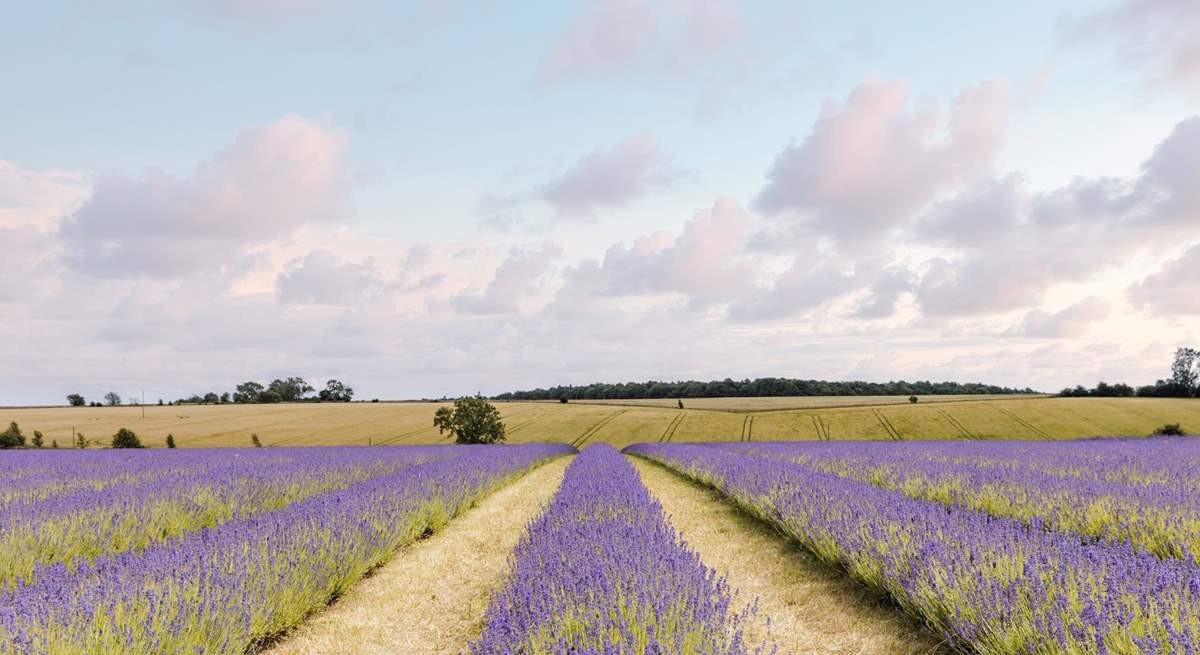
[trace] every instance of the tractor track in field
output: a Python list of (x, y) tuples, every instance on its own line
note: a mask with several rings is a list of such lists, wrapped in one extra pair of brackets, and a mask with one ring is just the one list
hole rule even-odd
[(752, 437), (754, 418), (756, 417), (752, 414), (749, 414), (744, 418), (741, 432), (740, 441), (746, 442), (751, 441)]
[(577, 449), (581, 448), (585, 443), (609, 422), (628, 411), (627, 409), (622, 409), (606, 416), (583, 432), (570, 444)]
[(1000, 412), (1009, 417), (1030, 431), (1046, 439), (1052, 439), (1053, 437), (1036, 426), (1015, 414), (1010, 410), (1000, 407), (996, 407)]
[(977, 439), (978, 437), (971, 432), (956, 419), (943, 409), (935, 407), (935, 410), (961, 432), (963, 436), (969, 439)]
[(816, 415), (810, 415), (818, 440), (827, 441), (831, 441), (826, 427), (821, 419)]
[(898, 432), (887, 418), (883, 414), (879, 409), (872, 409), (873, 412), (885, 430), (893, 440), (898, 441), (902, 440)]
[(673, 437), (680, 424), (681, 424), (685, 416), (685, 412), (679, 412), (668, 425), (663, 434), (658, 441), (663, 442), (669, 442)]

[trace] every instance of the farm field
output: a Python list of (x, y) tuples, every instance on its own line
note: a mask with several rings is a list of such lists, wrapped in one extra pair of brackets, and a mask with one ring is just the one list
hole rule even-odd
[[(555, 442), (574, 444), (607, 443), (618, 447), (648, 441), (766, 440), (923, 439), (1062, 439), (1101, 435), (1145, 435), (1166, 422), (1200, 427), (1200, 400), (1140, 398), (1019, 398), (847, 407), (735, 412), (603, 404), (527, 402), (498, 403), (512, 443)], [(130, 427), (148, 446), (162, 446), (170, 433), (181, 448), (250, 446), (250, 434), (258, 434), (265, 446), (356, 445), (387, 445), (447, 443), (431, 424), (438, 403), (303, 403), (299, 404), (86, 408), (0, 408), (0, 426), (16, 421), (27, 434), (42, 431), (48, 446), (53, 439), (62, 447), (70, 447), (73, 429), (98, 444), (106, 444), (117, 428)], [(759, 399), (733, 399), (745, 402), (746, 409), (757, 409)]]
[[(811, 409), (887, 405), (905, 405), (910, 403), (908, 396), (902, 395), (881, 396), (801, 396), (688, 398), (682, 399), (686, 408), (739, 412), (757, 412), (796, 409)], [(1028, 399), (1049, 397), (1043, 394), (1032, 394), (1015, 396), (1011, 394), (920, 395), (919, 402), (929, 403), (965, 401)], [(614, 399), (574, 400), (570, 402), (581, 404), (603, 404), (645, 407), (678, 408), (679, 398), (654, 398), (650, 399)]]

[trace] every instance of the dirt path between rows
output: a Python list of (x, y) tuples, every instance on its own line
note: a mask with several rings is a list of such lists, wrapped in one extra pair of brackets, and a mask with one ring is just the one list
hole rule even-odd
[(763, 523), (737, 510), (713, 491), (690, 482), (660, 466), (632, 456), (644, 484), (661, 503), (673, 526), (707, 566), (724, 576), (736, 594), (735, 607), (738, 611), (757, 600), (759, 610), (743, 628), (750, 646), (765, 646), (765, 653), (777, 644), (779, 655), (920, 655), (945, 653), (938, 640), (895, 609), (884, 604), (868, 590), (826, 566)]
[(338, 602), (311, 618), (285, 640), (267, 652), (273, 655), (440, 653), (460, 653), (481, 633), (484, 609), (509, 572), (509, 558), (527, 523), (541, 511), (558, 488), (570, 457), (561, 457), (532, 471), (483, 499), (476, 507), (459, 516), (434, 535), (399, 550), (388, 563), (352, 587)]

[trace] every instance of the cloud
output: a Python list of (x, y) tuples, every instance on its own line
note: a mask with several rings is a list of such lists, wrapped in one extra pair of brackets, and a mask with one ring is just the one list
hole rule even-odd
[(733, 199), (723, 198), (716, 200), (711, 208), (697, 212), (685, 224), (680, 235), (674, 236), (667, 232), (658, 232), (635, 240), (629, 245), (618, 243), (609, 247), (601, 261), (587, 260), (581, 262), (567, 273), (567, 283), (557, 296), (564, 302), (590, 296), (615, 297), (648, 294), (682, 294), (700, 305), (735, 298), (750, 286), (753, 270), (742, 259), (749, 233), (750, 219)]
[(728, 0), (692, 0), (681, 2), (654, 2), (642, 0), (597, 0), (577, 16), (558, 38), (543, 61), (539, 75), (540, 81), (547, 86), (575, 81), (599, 79), (636, 71), (646, 71), (656, 75), (685, 75), (718, 54), (734, 47), (743, 37), (743, 19), (737, 6)]
[(292, 261), (287, 269), (277, 277), (278, 295), (280, 302), (352, 306), (371, 288), (381, 286), (377, 278), (372, 259), (360, 264), (349, 262), (341, 263), (333, 252), (326, 250), (314, 250), (302, 259)]
[(1083, 336), (1091, 323), (1101, 321), (1110, 317), (1111, 305), (1108, 301), (1098, 297), (1090, 296), (1057, 312), (1052, 313), (1039, 309), (1030, 310), (1025, 316), (1018, 332), (1026, 336), (1062, 339), (1075, 339)]
[(1116, 57), (1122, 64), (1139, 68), (1145, 74), (1147, 83), (1152, 87), (1182, 88), (1193, 93), (1200, 92), (1200, 41), (1195, 37), (1200, 31), (1200, 4), (1190, 0), (1125, 0), (1110, 8), (1093, 14), (1068, 25), (1067, 36), (1071, 42), (1088, 41), (1112, 42), (1116, 47)]
[(1127, 294), (1132, 303), (1158, 316), (1169, 317), (1184, 315), (1200, 315), (1200, 284), (1196, 283), (1200, 275), (1200, 243), (1191, 247), (1179, 257), (1166, 262), (1160, 270), (1148, 276), (1128, 289)]
[(100, 277), (178, 277), (205, 270), (215, 270), (231, 263), (249, 246), (285, 236), (303, 224), (336, 220), (345, 182), (344, 154), (348, 143), (344, 132), (289, 114), (274, 123), (243, 129), (235, 141), (185, 177), (152, 169), (137, 178), (118, 173), (100, 176), (90, 198), (62, 224), (60, 235), (67, 247), (67, 261), (72, 268)]
[(570, 220), (590, 220), (598, 210), (622, 208), (646, 194), (650, 189), (670, 184), (675, 176), (670, 168), (666, 157), (650, 134), (642, 133), (633, 136), (607, 150), (597, 150), (581, 158), (567, 169), (561, 176), (547, 184), (539, 193), (542, 198), (555, 208), (560, 218)]
[(27, 303), (34, 300), (54, 281), (48, 256), (54, 253), (54, 244), (42, 231), (31, 225), (12, 228), (7, 228), (0, 225), (0, 252), (4, 255), (3, 271), (0, 275), (0, 303)]
[(81, 173), (57, 169), (41, 170), (27, 170), (12, 162), (0, 160), (0, 227), (36, 226), (42, 229), (50, 229), (87, 196), (88, 187)]
[(516, 313), (520, 310), (520, 303), (535, 291), (541, 284), (553, 261), (563, 254), (562, 247), (548, 241), (535, 250), (523, 248), (514, 248), (496, 270), (492, 280), (482, 292), (464, 292), (452, 297), (452, 305), (462, 313), (483, 315)]
[(853, 90), (845, 104), (829, 103), (803, 142), (787, 146), (775, 159), (755, 205), (767, 214), (793, 216), (813, 231), (844, 241), (866, 241), (882, 239), (936, 196), (988, 172), (1004, 139), (1007, 105), (1006, 82), (995, 80), (966, 87), (947, 109), (924, 103), (910, 110), (907, 84), (900, 81), (869, 80)]

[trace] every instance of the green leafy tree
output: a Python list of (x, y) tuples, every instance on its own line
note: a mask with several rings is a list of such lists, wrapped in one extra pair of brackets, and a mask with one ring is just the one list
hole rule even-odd
[(454, 401), (453, 407), (440, 407), (435, 413), (434, 426), (438, 428), (439, 434), (449, 433), (455, 437), (456, 443), (463, 444), (491, 444), (500, 443), (505, 440), (505, 427), (501, 419), (499, 410), (492, 404), (483, 398), (477, 396), (460, 398)]
[(115, 392), (110, 391), (104, 395), (105, 403), (109, 406), (118, 406), (122, 404), (122, 399), (120, 395)]
[(318, 397), (321, 401), (328, 402), (348, 402), (352, 400), (354, 392), (353, 388), (347, 386), (337, 379), (332, 379), (327, 382), (326, 388), (319, 392)]
[(42, 448), (44, 444), (44, 436), (42, 432), (35, 430), (31, 441), (32, 445), (36, 448)]
[(176, 443), (172, 434), (169, 433), (166, 438), (166, 447), (170, 449), (176, 448)]
[(24, 446), (25, 442), (25, 438), (16, 422), (12, 422), (4, 432), (0, 432), (0, 449), (9, 449)]
[(111, 447), (115, 449), (138, 449), (144, 447), (135, 433), (127, 428), (120, 428), (114, 435), (112, 439)]
[(282, 401), (289, 402), (304, 400), (307, 395), (312, 393), (314, 389), (307, 381), (299, 377), (289, 377), (282, 380), (276, 379), (271, 382), (268, 388), (273, 391), (279, 394)]
[(70, 406), (76, 407), (85, 406), (86, 402), (84, 397), (79, 394), (69, 394), (66, 398)]
[(1200, 389), (1200, 350), (1192, 348), (1180, 348), (1176, 351), (1172, 367), (1172, 381), (1184, 389), (1188, 396), (1195, 397)]
[(209, 392), (204, 395), (203, 400), (204, 404), (219, 404), (220, 398), (217, 394), (213, 392)]
[(241, 384), (237, 385), (233, 398), (234, 402), (239, 403), (253, 403), (258, 401), (259, 396), (264, 390), (263, 385), (252, 381), (248, 381)]

